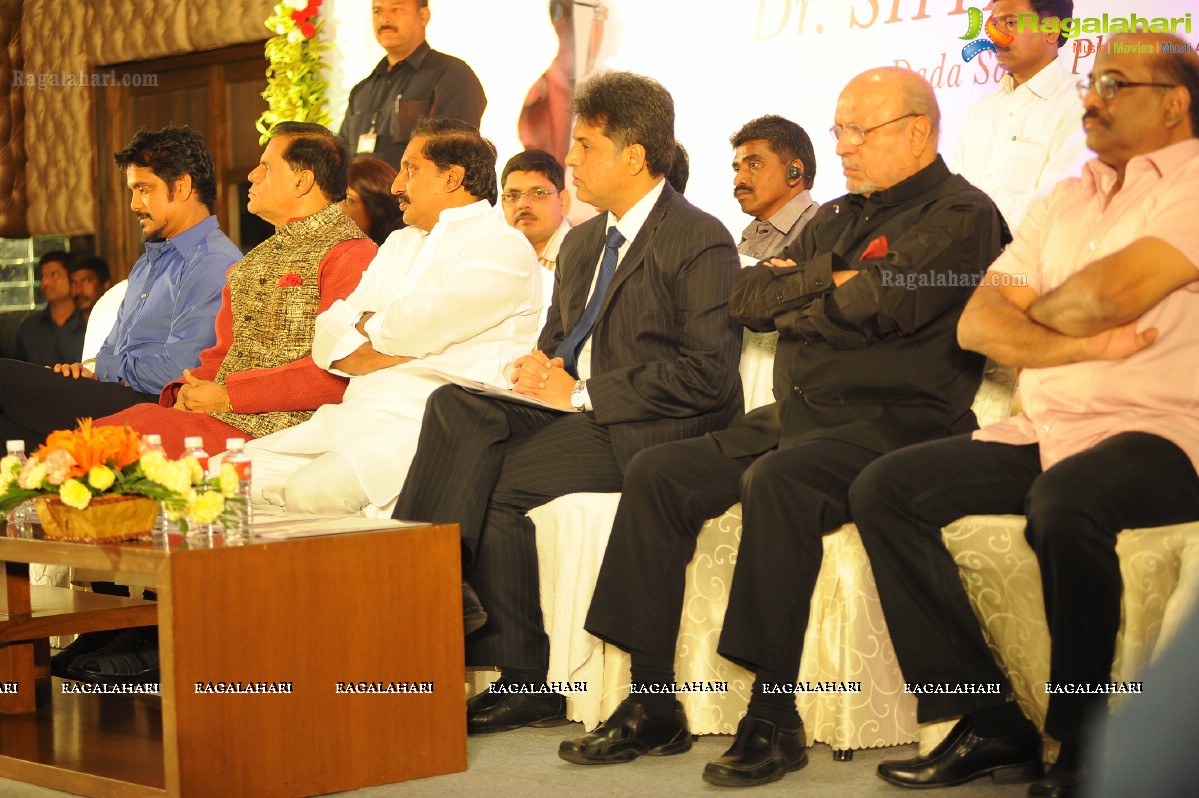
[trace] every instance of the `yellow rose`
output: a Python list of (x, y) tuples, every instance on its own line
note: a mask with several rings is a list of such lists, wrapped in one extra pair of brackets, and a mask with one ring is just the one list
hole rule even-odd
[(197, 493), (188, 513), (189, 520), (201, 524), (210, 524), (218, 520), (224, 508), (224, 498), (220, 492), (211, 490)]
[(83, 510), (88, 506), (92, 497), (92, 493), (85, 484), (76, 479), (67, 479), (60, 488), (59, 495), (64, 504), (77, 509)]
[(87, 478), (88, 483), (91, 487), (100, 492), (104, 491), (111, 487), (115, 481), (115, 475), (111, 468), (102, 465), (98, 465), (91, 468), (88, 473)]
[(240, 481), (235, 467), (229, 463), (222, 463), (220, 472), (219, 481), (221, 492), (225, 497), (231, 497), (237, 495), (240, 485)]
[(21, 461), (15, 456), (7, 455), (0, 459), (0, 491), (7, 490), (10, 484), (16, 480), (21, 467)]
[(183, 458), (181, 462), (185, 463), (189, 470), (192, 483), (197, 484), (204, 480), (204, 471), (196, 458), (190, 455)]
[(183, 492), (180, 497), (166, 500), (162, 504), (164, 509), (169, 520), (177, 522), (187, 517), (190, 505), (194, 502), (195, 496), (194, 491), (189, 488)]

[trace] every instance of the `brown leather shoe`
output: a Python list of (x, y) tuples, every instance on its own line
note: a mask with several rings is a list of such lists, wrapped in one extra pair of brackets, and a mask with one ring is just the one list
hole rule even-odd
[(747, 716), (740, 721), (734, 742), (724, 755), (706, 765), (703, 775), (704, 781), (715, 785), (728, 787), (755, 786), (780, 780), (786, 773), (795, 771), (807, 764), (806, 738), (803, 726), (791, 731), (782, 730), (772, 721)]
[(653, 721), (646, 715), (644, 706), (627, 697), (603, 724), (581, 738), (561, 742), (558, 756), (569, 762), (582, 765), (608, 764), (628, 762), (642, 755), (661, 756), (683, 753), (690, 750), (693, 741), (681, 703), (676, 701), (674, 717), (666, 722)]

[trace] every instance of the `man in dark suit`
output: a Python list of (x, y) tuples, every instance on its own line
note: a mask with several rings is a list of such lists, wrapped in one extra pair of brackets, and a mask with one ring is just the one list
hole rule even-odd
[(479, 733), (564, 721), (565, 699), (547, 689), (548, 641), (542, 628), (534, 531), (526, 511), (567, 493), (620, 491), (626, 464), (643, 447), (720, 430), (742, 411), (739, 371), (740, 331), (727, 315), (727, 301), (738, 263), (734, 242), (720, 221), (693, 207), (664, 181), (674, 149), (673, 100), (660, 84), (642, 76), (616, 72), (595, 77), (578, 89), (572, 103), (578, 118), (568, 159), (579, 199), (608, 211), (569, 232), (561, 247), (551, 308), (536, 351), (517, 360), (512, 376), (514, 392), (542, 400), (564, 412), (518, 402), (484, 398), (452, 386), (434, 392), (426, 408), (417, 454), (393, 515), (401, 519), (459, 523), (462, 532), (464, 569), (488, 614), (471, 614), (466, 590), (468, 628), (488, 620), (482, 630), (468, 638), (468, 663), (500, 666), (500, 686), (468, 701), (468, 732)]
[(743, 533), (718, 652), (756, 673), (751, 702), (730, 751), (705, 769), (704, 780), (723, 786), (746, 786), (771, 782), (806, 764), (805, 735), (794, 697), (811, 596), (822, 562), (822, 536), (847, 522), (848, 487), (864, 466), (889, 450), (976, 426), (970, 407), (981, 376), (982, 357), (961, 352), (955, 341), (956, 322), (977, 278), (1001, 249), (1002, 221), (992, 201), (962, 178), (949, 173), (937, 152), (939, 112), (929, 83), (910, 70), (887, 68), (862, 73), (847, 85), (839, 99), (832, 131), (851, 193), (821, 207), (781, 258), (742, 271), (730, 299), (730, 313), (752, 330), (780, 332), (775, 365), (775, 403), (751, 412), (728, 429), (702, 438), (656, 446), (637, 455), (628, 468), (621, 500), (586, 624), (589, 632), (632, 653), (632, 694), (592, 734), (562, 743), (559, 756), (578, 765), (624, 762), (643, 754), (681, 754), (692, 745), (686, 717), (674, 694), (674, 659), (688, 566), (703, 522), (742, 501)]

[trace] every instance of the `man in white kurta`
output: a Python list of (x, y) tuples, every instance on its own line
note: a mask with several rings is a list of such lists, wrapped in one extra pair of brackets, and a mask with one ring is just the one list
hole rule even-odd
[(502, 385), (514, 359), (534, 347), (542, 302), (541, 269), (526, 238), (491, 208), (496, 198), (494, 151), (474, 128), (450, 119), (426, 122), (408, 146), (393, 190), (399, 197), (408, 227), (392, 233), (370, 265), (357, 289), (318, 317), (312, 355), (318, 366), (351, 378), (341, 404), (323, 406), (305, 423), (254, 441), (247, 445), (254, 463), (253, 500), (292, 512), (340, 514), (387, 506), (399, 494), (415, 451), (427, 395), (446, 381), (425, 369)]

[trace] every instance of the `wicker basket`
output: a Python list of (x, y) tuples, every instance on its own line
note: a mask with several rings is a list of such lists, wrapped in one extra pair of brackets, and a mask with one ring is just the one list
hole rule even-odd
[(93, 498), (87, 508), (80, 510), (66, 505), (57, 497), (40, 497), (36, 499), (39, 515), (45, 538), (78, 542), (107, 542), (141, 537), (152, 533), (159, 506), (155, 500), (141, 496), (117, 495)]

